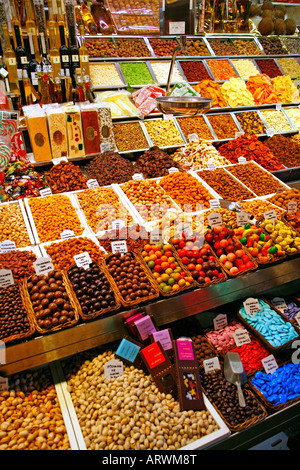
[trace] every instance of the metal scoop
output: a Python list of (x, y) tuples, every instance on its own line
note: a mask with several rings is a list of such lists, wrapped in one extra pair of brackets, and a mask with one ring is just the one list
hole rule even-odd
[(245, 400), (241, 386), (247, 382), (247, 378), (244, 370), (242, 362), (238, 353), (230, 352), (226, 354), (224, 362), (224, 375), (226, 379), (237, 387), (239, 404), (242, 408), (246, 406)]
[(224, 199), (220, 199), (220, 206), (223, 208), (236, 212), (242, 212), (246, 214), (251, 221), (254, 217), (252, 214), (246, 212), (241, 209), (241, 205), (236, 202), (230, 201)]

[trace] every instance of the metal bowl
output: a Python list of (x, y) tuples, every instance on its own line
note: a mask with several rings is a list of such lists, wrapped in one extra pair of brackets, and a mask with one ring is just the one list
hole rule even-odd
[(164, 114), (177, 114), (192, 115), (192, 116), (206, 113), (211, 107), (212, 99), (203, 97), (185, 97), (164, 96), (156, 98), (157, 108)]

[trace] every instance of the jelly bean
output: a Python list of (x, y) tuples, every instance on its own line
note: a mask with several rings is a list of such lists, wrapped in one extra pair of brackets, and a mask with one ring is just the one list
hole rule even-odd
[(274, 347), (279, 347), (290, 341), (298, 336), (296, 330), (290, 322), (285, 322), (281, 316), (270, 307), (267, 303), (260, 299), (259, 302), (261, 310), (253, 314), (247, 314), (245, 310), (244, 306), (240, 308), (239, 312), (246, 322), (254, 328), (258, 332)]

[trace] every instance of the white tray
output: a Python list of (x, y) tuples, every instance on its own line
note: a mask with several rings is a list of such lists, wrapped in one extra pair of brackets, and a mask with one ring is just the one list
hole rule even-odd
[[(30, 241), (30, 245), (35, 245), (35, 240), (30, 223), (29, 219), (26, 212), (24, 204), (24, 201), (20, 199), (21, 200), (5, 202), (0, 205), (2, 206), (3, 205), (10, 204), (19, 205), (23, 218), (27, 233)], [(10, 240), (13, 241), (15, 240)]]

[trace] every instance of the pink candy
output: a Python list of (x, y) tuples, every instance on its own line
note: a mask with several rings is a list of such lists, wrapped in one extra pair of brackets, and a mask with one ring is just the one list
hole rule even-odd
[(210, 331), (206, 334), (208, 338), (217, 350), (220, 351), (226, 348), (229, 348), (236, 345), (233, 334), (236, 330), (240, 328), (244, 329), (243, 325), (237, 321), (233, 321), (230, 325), (228, 325), (224, 328), (218, 330), (214, 330)]

